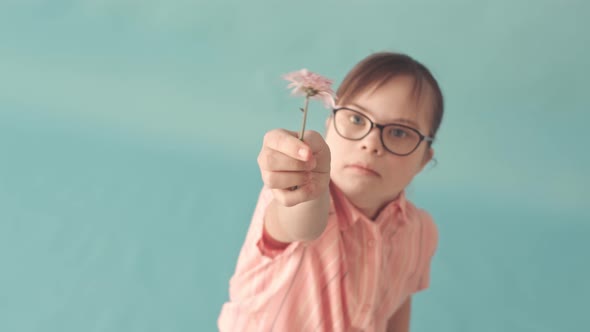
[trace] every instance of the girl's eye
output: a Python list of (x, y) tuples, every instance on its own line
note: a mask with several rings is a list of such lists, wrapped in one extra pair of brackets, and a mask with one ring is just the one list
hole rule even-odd
[(362, 125), (364, 124), (364, 120), (361, 116), (357, 115), (351, 115), (350, 118), (350, 122), (353, 124), (358, 125)]
[(399, 128), (390, 128), (389, 131), (389, 136), (393, 138), (405, 138), (409, 136), (409, 134), (406, 130)]

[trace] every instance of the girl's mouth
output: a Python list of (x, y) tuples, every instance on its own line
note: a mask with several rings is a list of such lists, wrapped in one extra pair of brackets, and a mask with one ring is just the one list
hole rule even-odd
[(350, 169), (358, 173), (371, 176), (380, 177), (382, 176), (370, 166), (366, 164), (358, 163), (353, 163), (345, 166), (345, 168)]

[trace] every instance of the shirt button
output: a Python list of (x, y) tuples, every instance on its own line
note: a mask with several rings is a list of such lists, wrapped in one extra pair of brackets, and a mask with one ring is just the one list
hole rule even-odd
[(370, 241), (369, 239), (367, 243), (368, 247), (372, 248), (374, 245), (374, 240), (371, 239)]

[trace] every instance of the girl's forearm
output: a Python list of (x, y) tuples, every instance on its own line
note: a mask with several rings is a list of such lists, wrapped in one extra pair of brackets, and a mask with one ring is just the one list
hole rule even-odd
[(283, 206), (274, 199), (267, 208), (264, 220), (266, 231), (275, 239), (282, 242), (309, 241), (316, 239), (322, 234), (327, 224), (330, 202), (329, 191), (324, 192), (318, 198), (289, 207)]

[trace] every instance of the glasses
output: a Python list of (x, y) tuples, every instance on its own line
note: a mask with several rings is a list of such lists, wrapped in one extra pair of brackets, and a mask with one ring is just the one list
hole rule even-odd
[(363, 114), (357, 111), (345, 107), (332, 110), (335, 130), (341, 137), (351, 140), (360, 140), (367, 136), (374, 127), (379, 128), (381, 141), (386, 150), (393, 154), (400, 156), (406, 156), (414, 152), (422, 141), (432, 142), (434, 138), (423, 135), (417, 130), (411, 127), (398, 124), (385, 124), (387, 125), (376, 124)]

